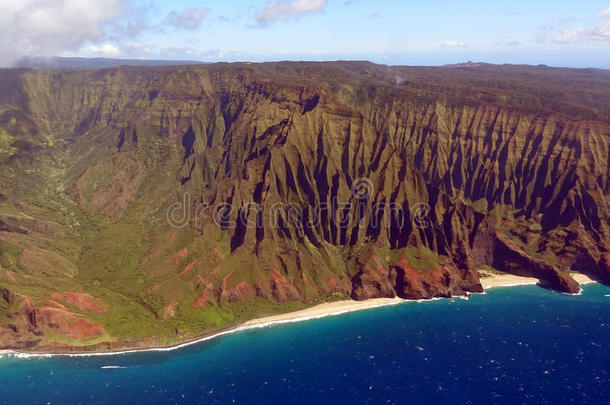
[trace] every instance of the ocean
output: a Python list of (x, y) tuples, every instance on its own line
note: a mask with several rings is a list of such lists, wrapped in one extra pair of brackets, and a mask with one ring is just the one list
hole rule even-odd
[(610, 288), (599, 284), (584, 285), (582, 295), (570, 296), (532, 286), (490, 289), (484, 294), (462, 299), (411, 302), (307, 321), (239, 332), (168, 352), (144, 352), (102, 357), (0, 358), (0, 403), (12, 404), (176, 404), (188, 403), (223, 404), (310, 404), (321, 403), (344, 404), (606, 404), (610, 403)]

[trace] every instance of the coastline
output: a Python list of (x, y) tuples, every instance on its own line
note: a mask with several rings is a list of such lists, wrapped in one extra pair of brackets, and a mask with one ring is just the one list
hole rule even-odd
[[(502, 287), (508, 287), (539, 284), (540, 280), (535, 278), (525, 277), (508, 274), (490, 274), (486, 277), (481, 277), (480, 280), (481, 284), (485, 290), (488, 289)], [(580, 285), (594, 283), (596, 282), (583, 274), (580, 273), (570, 274)]]
[[(299, 322), (344, 314), (346, 313), (412, 302), (428, 301), (431, 299), (417, 300), (408, 300), (397, 298), (376, 298), (363, 301), (346, 300), (324, 303), (305, 309), (283, 314), (267, 316), (250, 320), (234, 327), (219, 331), (215, 333), (196, 338), (174, 345), (157, 347), (129, 348), (122, 350), (87, 352), (24, 352), (12, 350), (0, 350), (0, 358), (5, 356), (23, 358), (67, 357), (112, 356), (144, 352), (163, 352), (175, 350), (188, 346), (200, 343), (226, 335), (242, 331), (263, 328), (282, 324)], [(539, 279), (506, 274), (493, 274), (479, 279), (485, 290), (493, 288), (529, 285), (535, 285), (539, 283)], [(572, 274), (573, 278), (582, 285), (596, 282), (581, 274)]]
[(75, 357), (90, 357), (113, 356), (128, 354), (152, 352), (164, 352), (171, 351), (217, 338), (226, 335), (242, 331), (264, 328), (282, 324), (299, 322), (344, 314), (346, 313), (410, 302), (426, 301), (430, 299), (420, 300), (407, 300), (399, 298), (375, 298), (363, 301), (346, 300), (324, 303), (308, 308), (288, 313), (257, 318), (245, 322), (237, 326), (185, 341), (175, 345), (134, 348), (128, 348), (116, 350), (83, 352), (26, 352), (15, 350), (0, 350), (0, 358), (7, 356), (21, 358)]

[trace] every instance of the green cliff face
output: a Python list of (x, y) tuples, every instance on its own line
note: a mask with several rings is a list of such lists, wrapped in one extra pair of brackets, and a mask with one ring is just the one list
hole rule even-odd
[(0, 346), (32, 349), (103, 348), (171, 343), (242, 322), (257, 315), (293, 310), (325, 300), (382, 297), (426, 298), (482, 291), (476, 269), (488, 266), (511, 273), (534, 276), (561, 292), (579, 291), (567, 270), (575, 270), (610, 284), (610, 76), (607, 72), (508, 66), (425, 68), (392, 67), (353, 62), (339, 63), (223, 64), (187, 67), (121, 68), (84, 72), (0, 71)]

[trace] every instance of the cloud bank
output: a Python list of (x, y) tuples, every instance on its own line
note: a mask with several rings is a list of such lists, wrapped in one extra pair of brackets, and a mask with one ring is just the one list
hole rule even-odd
[(467, 46), (468, 45), (464, 42), (452, 40), (453, 41), (445, 41), (440, 44), (440, 47), (455, 48), (462, 48)]
[(283, 0), (275, 0), (270, 2), (257, 14), (256, 19), (260, 24), (266, 24), (281, 19), (297, 19), (306, 14), (317, 12), (321, 12), (325, 6), (326, 0), (295, 0), (291, 1)]
[(122, 0), (0, 0), (0, 66), (9, 66), (21, 57), (27, 55), (40, 55), (47, 56), (75, 50), (88, 41), (93, 42), (99, 41), (103, 35), (103, 25), (122, 15)]
[(188, 8), (180, 12), (172, 11), (166, 18), (166, 23), (177, 28), (191, 30), (197, 29), (200, 25), (202, 21), (206, 16), (210, 10), (203, 8)]
[(572, 44), (588, 42), (610, 42), (610, 7), (609, 7), (597, 14), (594, 25), (588, 26), (583, 26), (569, 27), (568, 24), (574, 20), (556, 20), (549, 26), (544, 27), (541, 37), (541, 42), (553, 42), (559, 44)]

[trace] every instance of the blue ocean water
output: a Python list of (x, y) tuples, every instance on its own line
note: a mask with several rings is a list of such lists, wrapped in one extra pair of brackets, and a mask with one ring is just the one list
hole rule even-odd
[(124, 404), (189, 403), (284, 404), (288, 403), (379, 404), (430, 404), (439, 403), (462, 404), (547, 404), (609, 404), (610, 397), (610, 288), (595, 284), (585, 286), (581, 296), (569, 296), (531, 286), (494, 289), (466, 300), (458, 299), (408, 303), (297, 323), (241, 332), (169, 352), (150, 352), (107, 357), (0, 359), (0, 402), (8, 404), (47, 404), (109, 403)]

